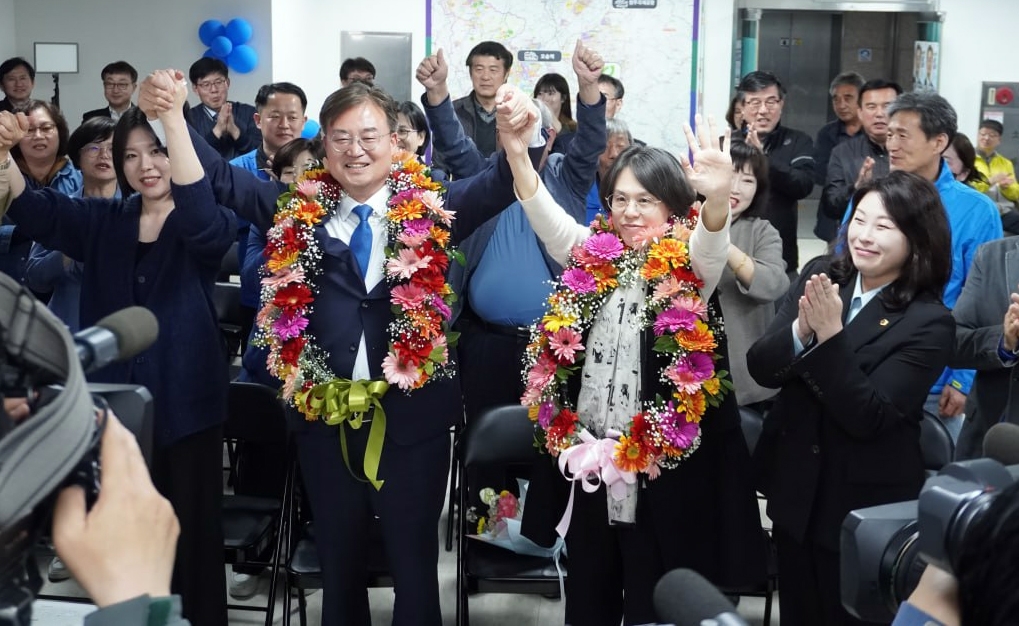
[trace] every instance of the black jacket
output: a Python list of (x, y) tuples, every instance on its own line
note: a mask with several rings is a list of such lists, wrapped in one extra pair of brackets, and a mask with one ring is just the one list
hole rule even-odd
[(779, 125), (763, 139), (764, 152), (768, 155), (770, 189), (766, 217), (778, 231), (783, 243), (783, 258), (790, 272), (798, 268), (797, 229), (797, 202), (811, 193), (814, 185), (814, 170), (813, 143), (810, 137), (802, 132)]
[(889, 172), (888, 154), (884, 147), (871, 141), (865, 132), (860, 132), (850, 140), (836, 146), (831, 153), (821, 205), (827, 216), (841, 223), (843, 219), (852, 195), (855, 190), (855, 183), (864, 161), (869, 156), (875, 161), (872, 171), (872, 178), (882, 177)]

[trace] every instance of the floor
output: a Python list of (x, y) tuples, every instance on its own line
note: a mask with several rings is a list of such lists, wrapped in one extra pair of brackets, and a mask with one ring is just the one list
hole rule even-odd
[[(470, 615), (473, 626), (556, 626), (564, 623), (564, 604), (559, 601), (533, 596), (478, 594), (470, 598)], [(80, 624), (84, 615), (93, 610), (91, 606), (60, 601), (38, 600), (35, 605), (32, 623), (41, 626), (64, 626)], [(455, 552), (440, 550), (439, 573), (444, 626), (455, 625), (455, 607), (456, 569)], [(812, 235), (816, 205), (816, 200), (801, 201), (799, 228), (799, 255), (802, 263), (824, 252), (824, 244)], [(373, 623), (377, 625), (389, 624), (392, 616), (392, 589), (369, 589)], [(743, 597), (737, 610), (751, 626), (763, 625), (764, 598)], [(42, 593), (60, 595), (84, 595), (76, 583), (72, 580), (58, 584), (46, 583)], [(244, 611), (230, 611), (230, 626), (258, 624), (264, 621), (264, 614)], [(311, 625), (319, 624), (321, 615), (321, 591), (308, 596), (308, 618)], [(262, 577), (258, 595), (242, 604), (253, 605), (266, 604), (269, 581)], [(275, 623), (283, 623), (281, 595), (277, 595)], [(772, 623), (779, 624), (777, 595), (773, 605)], [(438, 529), (439, 538), (444, 538), (445, 513)], [(45, 577), (46, 558), (40, 558), (40, 563)], [(293, 617), (295, 625), (299, 622), (295, 610)]]

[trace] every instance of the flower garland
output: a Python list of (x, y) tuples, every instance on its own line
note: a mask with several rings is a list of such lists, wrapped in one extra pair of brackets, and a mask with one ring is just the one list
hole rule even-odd
[[(450, 244), (450, 230), (454, 212), (443, 209), (442, 184), (429, 178), (429, 169), (408, 152), (396, 152), (387, 184), (392, 192), (386, 216), (389, 244), (386, 249), (385, 277), (390, 285), (394, 317), (388, 328), (390, 336), (388, 352), (382, 365), (386, 381), (406, 391), (422, 387), (431, 379), (451, 375), (448, 348), (456, 343), (456, 334), (447, 329), (456, 296), (444, 277), (451, 258), (459, 261), (463, 258)], [(320, 274), (322, 254), (313, 230), (334, 216), (345, 191), (325, 169), (309, 170), (278, 199), (274, 223), (267, 233), (261, 295), (262, 306), (257, 316), (257, 343), (268, 346), (267, 371), (283, 381), (282, 396), (312, 421), (325, 415), (321, 402), (313, 402), (311, 389), (336, 382), (351, 383), (337, 377), (328, 366), (328, 353), (318, 345), (307, 327), (317, 294), (316, 279)]]
[(732, 386), (726, 371), (714, 369), (716, 334), (722, 330), (698, 291), (704, 285), (691, 268), (687, 242), (698, 215), (692, 210), (687, 218), (663, 225), (658, 231), (646, 235), (639, 250), (627, 247), (609, 223), (601, 217), (592, 224), (592, 236), (573, 249), (564, 271), (548, 301), (548, 312), (531, 329), (531, 341), (525, 354), (523, 405), (528, 405), (530, 418), (536, 422), (537, 443), (555, 457), (575, 447), (598, 446), (597, 434), (589, 432), (575, 410), (564, 401), (567, 381), (580, 370), (585, 348), (582, 337), (615, 287), (630, 285), (638, 276), (646, 280), (650, 287), (639, 328), (652, 328), (656, 338), (653, 351), (670, 355), (669, 362), (660, 373), (660, 380), (670, 385), (671, 397), (644, 403), (643, 411), (634, 415), (617, 440), (609, 434), (600, 443), (612, 445), (611, 463), (622, 473), (645, 473), (652, 479), (693, 453), (700, 444), (700, 422), (708, 405), (717, 406)]

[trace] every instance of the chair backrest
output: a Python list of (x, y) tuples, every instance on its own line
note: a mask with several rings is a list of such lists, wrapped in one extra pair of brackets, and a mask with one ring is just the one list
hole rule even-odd
[(287, 440), (286, 419), (285, 410), (274, 389), (260, 384), (234, 381), (229, 384), (227, 420), (224, 424), (224, 438), (259, 444), (278, 445), (284, 446)]
[(923, 461), (926, 470), (937, 472), (953, 460), (955, 447), (948, 429), (939, 419), (928, 414), (924, 413), (921, 423), (920, 442)]
[(238, 253), (238, 242), (234, 241), (222, 259), (217, 281), (229, 282), (231, 276), (239, 276), (240, 272)]
[(764, 419), (763, 415), (758, 411), (752, 408), (745, 406), (740, 406), (739, 409), (742, 430), (749, 451), (752, 456), (762, 431)]
[(520, 405), (504, 405), (489, 409), (468, 423), (463, 438), (463, 462), (466, 469), (478, 464), (495, 465), (524, 464), (529, 463), (538, 452), (534, 445), (534, 423), (528, 418), (528, 408)]
[(241, 288), (239, 283), (225, 282), (215, 282), (213, 290), (213, 301), (220, 324), (231, 324), (239, 327), (243, 325), (246, 316), (241, 307)]

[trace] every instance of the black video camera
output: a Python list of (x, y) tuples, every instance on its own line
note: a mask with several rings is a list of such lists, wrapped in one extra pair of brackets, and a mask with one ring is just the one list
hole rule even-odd
[(928, 562), (952, 574), (956, 571), (961, 550), (975, 522), (979, 520), (1001, 491), (1015, 482), (1019, 474), (1019, 466), (1005, 466), (989, 457), (949, 464), (924, 484), (918, 500), (877, 506), (851, 511), (842, 525), (840, 567), (842, 603), (850, 613), (865, 621), (890, 622), (900, 605), (916, 587)]
[(32, 414), (16, 424), (4, 410), (0, 410), (0, 624), (29, 624), (31, 604), (42, 584), (34, 558), (35, 545), (48, 530), (55, 496), (63, 487), (73, 484), (83, 486), (89, 506), (98, 496), (100, 481), (100, 445), (107, 410), (112, 408), (138, 439), (147, 460), (151, 447), (152, 399), (146, 388), (134, 385), (86, 385), (82, 363), (96, 368), (146, 349), (158, 332), (153, 314), (137, 307), (107, 317), (96, 326), (72, 337), (62, 322), (13, 279), (0, 273), (0, 397), (25, 397), (31, 400)]

